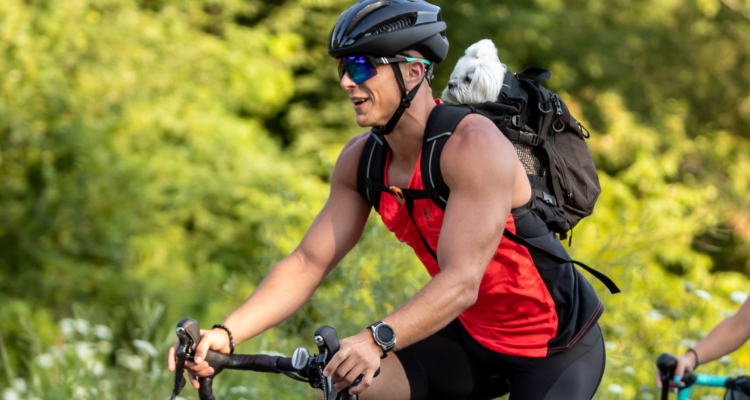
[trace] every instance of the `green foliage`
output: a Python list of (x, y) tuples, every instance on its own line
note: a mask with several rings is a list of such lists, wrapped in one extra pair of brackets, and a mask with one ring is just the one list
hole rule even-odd
[[(164, 360), (175, 322), (187, 315), (209, 323), (222, 319), (251, 293), (272, 265), (294, 248), (326, 198), (331, 168), (346, 139), (359, 132), (324, 46), (328, 31), (349, 0), (66, 0), (6, 0), (0, 2), (0, 360), (0, 388), (24, 398), (166, 398), (171, 386)], [(640, 388), (653, 386), (653, 360), (661, 351), (682, 352), (735, 309), (747, 288), (750, 269), (750, 205), (747, 199), (750, 165), (750, 68), (750, 4), (746, 0), (594, 1), (567, 0), (440, 2), (452, 47), (447, 61), (436, 69), (436, 95), (466, 47), (481, 38), (492, 38), (512, 71), (536, 64), (553, 70), (552, 86), (593, 133), (589, 143), (599, 167), (603, 191), (594, 215), (576, 228), (570, 253), (612, 276), (625, 291), (616, 297), (600, 292), (607, 310), (601, 322), (607, 342), (607, 370), (597, 399), (649, 398)], [(334, 271), (302, 311), (277, 328), (239, 347), (240, 352), (288, 352), (301, 345), (312, 347), (311, 334), (321, 323), (336, 326), (343, 335), (352, 334), (397, 308), (429, 279), (408, 247), (399, 244), (373, 215), (359, 246)], [(310, 390), (280, 377), (227, 373), (216, 383), (219, 398), (304, 398)], [(704, 371), (726, 374), (750, 369), (750, 354), (743, 348), (725, 362), (706, 366)]]

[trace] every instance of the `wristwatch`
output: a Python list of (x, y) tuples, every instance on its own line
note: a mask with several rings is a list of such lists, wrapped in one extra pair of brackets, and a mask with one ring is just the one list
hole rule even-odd
[(383, 354), (381, 358), (385, 358), (388, 352), (392, 350), (395, 346), (396, 342), (396, 338), (395, 331), (391, 326), (383, 321), (379, 321), (369, 326), (372, 331), (374, 341), (382, 348)]

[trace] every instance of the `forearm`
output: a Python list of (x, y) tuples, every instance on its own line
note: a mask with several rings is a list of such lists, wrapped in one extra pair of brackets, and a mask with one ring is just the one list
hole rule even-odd
[(429, 336), (446, 326), (476, 301), (477, 287), (469, 283), (460, 284), (455, 276), (445, 271), (434, 278), (398, 310), (383, 320), (393, 327), (397, 335), (396, 350), (404, 348)]
[(699, 362), (703, 364), (719, 358), (736, 350), (746, 342), (750, 336), (750, 332), (748, 332), (747, 322), (742, 320), (741, 316), (736, 315), (723, 321), (718, 325), (702, 340), (693, 348), (699, 355)]
[(295, 252), (278, 263), (267, 276), (246, 302), (225, 319), (224, 324), (231, 329), (237, 344), (249, 339), (280, 323), (300, 309), (305, 302), (309, 299), (326, 275), (326, 270), (317, 266), (309, 265), (302, 256)]

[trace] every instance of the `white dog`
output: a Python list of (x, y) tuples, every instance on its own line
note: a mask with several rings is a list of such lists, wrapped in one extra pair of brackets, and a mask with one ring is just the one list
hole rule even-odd
[(442, 93), (442, 100), (449, 103), (478, 105), (488, 101), (496, 101), (500, 94), (507, 68), (499, 59), (495, 45), (490, 39), (483, 39), (469, 47), (466, 51), (464, 56), (459, 59), (450, 77), (449, 83)]

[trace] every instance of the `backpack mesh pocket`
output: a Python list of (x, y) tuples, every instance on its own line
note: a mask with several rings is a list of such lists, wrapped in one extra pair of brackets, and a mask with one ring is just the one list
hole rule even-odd
[(513, 141), (516, 152), (525, 169), (527, 175), (533, 175), (543, 177), (547, 177), (549, 174), (548, 169), (544, 166), (549, 163), (546, 162), (547, 156), (545, 151), (541, 147), (533, 146), (526, 143)]

